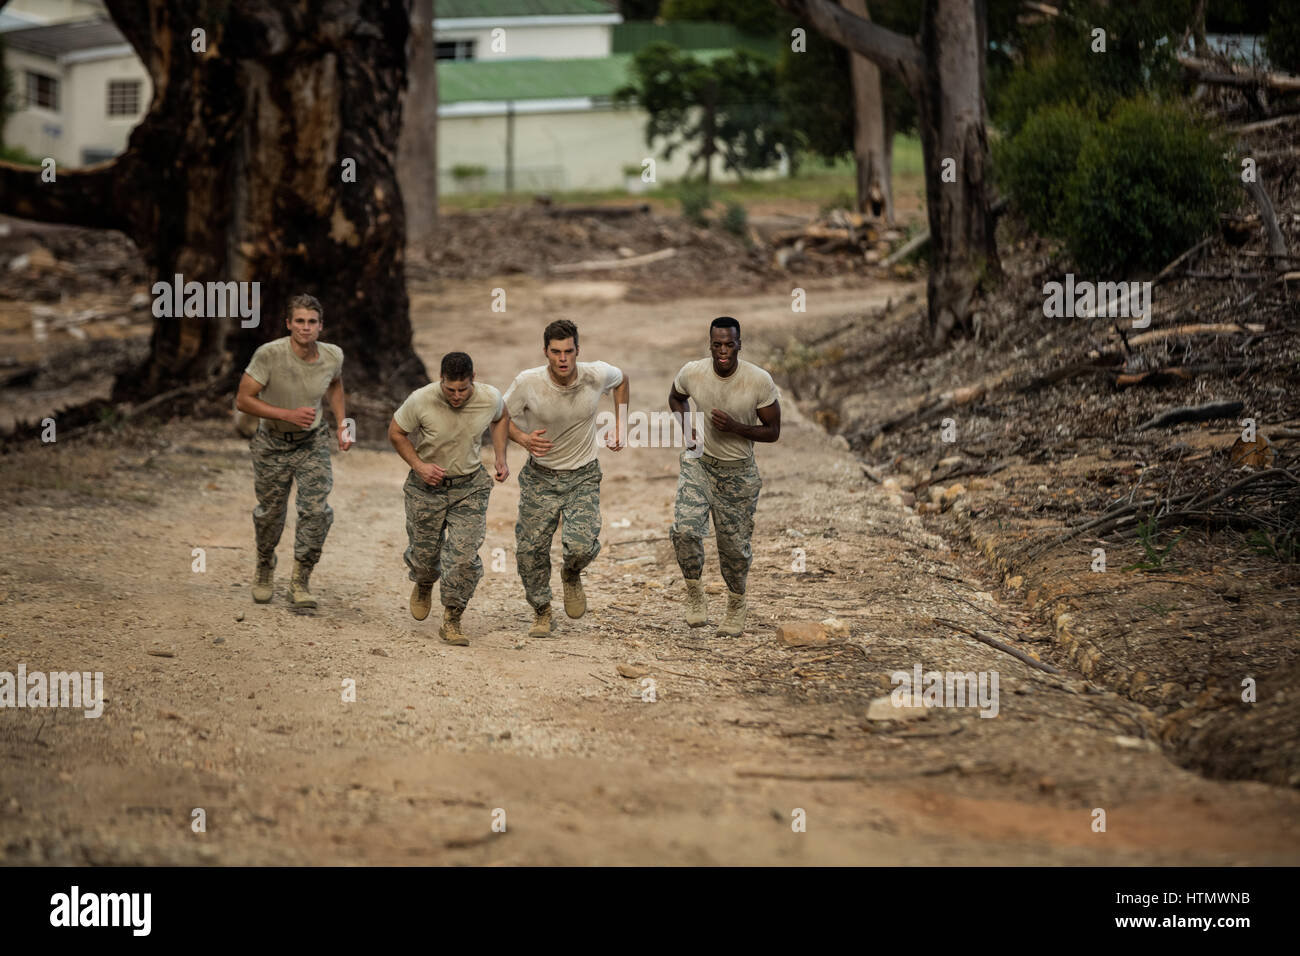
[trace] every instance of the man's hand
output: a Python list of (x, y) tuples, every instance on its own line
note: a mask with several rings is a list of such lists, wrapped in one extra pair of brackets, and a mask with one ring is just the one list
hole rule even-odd
[(550, 452), (553, 446), (551, 441), (542, 437), (545, 433), (547, 429), (540, 429), (526, 435), (525, 447), (533, 457), (540, 457), (544, 456)]
[(504, 457), (498, 457), (495, 461), (495, 479), (499, 482), (504, 482), (509, 476), (510, 472), (507, 461)]
[(421, 462), (419, 465), (414, 467), (415, 472), (428, 484), (432, 486), (438, 485), (445, 475), (445, 470), (433, 463), (427, 462)]
[(716, 408), (711, 410), (711, 421), (714, 428), (719, 431), (724, 432), (730, 432), (734, 431), (733, 425), (735, 424), (730, 416), (725, 412)]
[(316, 417), (316, 409), (312, 407), (303, 406), (286, 413), (284, 420), (291, 424), (297, 425), (300, 430), (305, 430), (310, 428), (315, 421)]
[(624, 446), (620, 440), (619, 435), (619, 430), (617, 426), (606, 435), (604, 443), (606, 447), (614, 451), (621, 451)]
[(354, 443), (349, 437), (349, 429), (345, 426), (341, 426), (338, 430), (337, 434), (339, 445), (340, 452), (346, 452)]

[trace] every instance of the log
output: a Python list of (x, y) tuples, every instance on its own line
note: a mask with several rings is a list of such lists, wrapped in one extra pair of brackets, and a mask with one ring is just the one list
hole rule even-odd
[[(1283, 92), (1291, 92), (1300, 91), (1300, 76), (1275, 72), (1251, 72), (1240, 66), (1227, 67), (1202, 59), (1183, 55), (1178, 57), (1178, 62), (1201, 82), (1216, 85), (1225, 85), (1245, 87), (1262, 87)], [(1226, 68), (1232, 72), (1222, 72)]]
[(551, 271), (558, 273), (594, 271), (624, 268), (639, 266), (665, 260), (676, 255), (676, 249), (672, 247), (655, 252), (623, 259), (609, 260), (589, 260), (575, 263), (553, 266)]
[(1209, 334), (1239, 334), (1264, 332), (1266, 326), (1256, 323), (1241, 324), (1237, 323), (1199, 323), (1146, 332), (1128, 339), (1128, 344), (1132, 347), (1159, 341), (1169, 338)]
[(1186, 260), (1207, 246), (1210, 242), (1212, 237), (1206, 237), (1189, 249), (1184, 252), (1162, 269), (1153, 281), (1153, 285), (1158, 284), (1170, 276), (1174, 269)]
[(1282, 115), (1229, 128), (1229, 132), (1243, 134), (1257, 132), (1300, 120), (1300, 112)]
[(880, 263), (881, 267), (888, 268), (922, 247), (930, 241), (930, 230), (926, 229), (896, 250)]
[(1258, 207), (1267, 232), (1269, 243), (1269, 252), (1273, 255), (1286, 257), (1289, 253), (1286, 242), (1279, 228), (1273, 204), (1267, 192), (1259, 180), (1242, 184)]
[(1037, 660), (1029, 655), (998, 640), (981, 631), (957, 623), (943, 618), (934, 618), (935, 623), (952, 628), (968, 635), (1002, 652), (1014, 657), (1029, 666), (1053, 675), (1061, 675), (1061, 671), (1053, 666)]
[(1209, 402), (1199, 406), (1186, 406), (1173, 408), (1155, 416), (1138, 426), (1139, 431), (1187, 422), (1198, 422), (1232, 417), (1240, 413), (1244, 407), (1244, 403), (1239, 401)]

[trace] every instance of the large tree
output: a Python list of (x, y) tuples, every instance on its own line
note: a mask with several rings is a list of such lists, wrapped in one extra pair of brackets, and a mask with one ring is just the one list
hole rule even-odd
[(928, 283), (928, 315), (931, 340), (940, 345), (956, 328), (968, 327), (975, 308), (980, 275), (999, 268), (994, 240), (994, 224), (985, 183), (988, 161), (983, 90), (986, 42), (985, 0), (925, 0), (920, 37), (910, 38), (854, 15), (831, 0), (774, 0), (795, 17), (837, 43), (869, 59), (904, 83), (916, 103), (925, 167), (927, 204), (933, 254)]
[[(325, 306), (326, 338), (345, 348), (347, 384), (397, 399), (429, 379), (412, 346), (404, 272), (405, 220), (394, 166), (407, 73), (408, 0), (288, 0), (273, 5), (254, 0), (107, 0), (107, 9), (149, 72), (155, 91), (148, 112), (130, 136), (128, 149), (115, 160), (82, 169), (58, 170), (55, 182), (43, 181), (40, 170), (0, 163), (0, 211), (29, 219), (121, 230), (132, 238), (158, 280), (261, 282), (261, 325), (245, 330), (238, 319), (190, 317), (156, 320), (149, 357), (141, 367), (119, 378), (114, 398), (135, 398), (237, 372), (259, 343), (283, 334), (283, 311), (288, 298), (301, 291), (315, 294)], [(355, 182), (344, 175), (355, 163)]]
[(432, 238), (437, 217), (438, 191), (437, 168), (437, 70), (433, 32), (434, 0), (414, 0), (412, 5), (411, 34), (409, 42), (410, 81), (408, 95), (402, 118), (402, 128), (398, 150), (398, 176), (404, 199), (408, 241), (413, 244), (423, 244)]

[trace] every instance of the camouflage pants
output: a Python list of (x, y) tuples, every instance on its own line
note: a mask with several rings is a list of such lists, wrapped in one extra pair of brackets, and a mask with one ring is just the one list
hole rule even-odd
[(274, 554), (284, 527), (291, 484), (297, 482), (297, 516), (294, 551), (295, 560), (312, 568), (319, 559), (323, 545), (333, 520), (333, 512), (326, 500), (332, 488), (330, 446), (333, 436), (329, 427), (321, 427), (311, 436), (295, 441), (277, 437), (263, 426), (254, 435), (248, 444), (252, 455), (257, 503), (253, 513), (259, 560), (274, 563)]
[(601, 546), (598, 538), (600, 527), (599, 494), (602, 474), (598, 460), (571, 471), (557, 471), (534, 465), (531, 458), (518, 475), (520, 497), (516, 536), (517, 569), (523, 582), (528, 603), (536, 610), (550, 603), (552, 596), (550, 585), (551, 567), (550, 549), (559, 521), (563, 518), (562, 539), (563, 573), (572, 575), (581, 572), (598, 555)]
[(698, 579), (702, 576), (704, 560), (703, 540), (708, 534), (710, 513), (715, 527), (722, 576), (731, 591), (743, 595), (752, 558), (750, 540), (752, 535), (756, 505), (762, 484), (754, 458), (731, 462), (704, 456), (693, 458), (682, 455), (673, 521), (670, 536), (680, 568), (687, 579)]
[(486, 516), (492, 481), (485, 469), (481, 469), (471, 476), (458, 477), (431, 487), (412, 470), (404, 486), (408, 547), (404, 555), (411, 581), (432, 582), (441, 579), (440, 595), (443, 606), (465, 608), (484, 572), (478, 552), (486, 537)]

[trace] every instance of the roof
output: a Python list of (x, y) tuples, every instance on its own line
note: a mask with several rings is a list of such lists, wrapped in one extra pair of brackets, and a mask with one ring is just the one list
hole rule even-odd
[(126, 45), (126, 39), (114, 23), (106, 19), (93, 19), (12, 30), (5, 33), (4, 42), (9, 48), (57, 59), (66, 54), (98, 48)]
[[(442, 61), (438, 63), (438, 91), (440, 104), (463, 102), (610, 96), (620, 87), (630, 82), (633, 54), (616, 54), (599, 58), (491, 60), (481, 61)], [(732, 52), (728, 50), (690, 50), (692, 56), (705, 62)]]
[(434, 13), (437, 20), (497, 18), (536, 16), (583, 16), (612, 14), (617, 12), (611, 5), (597, 0), (437, 0)]

